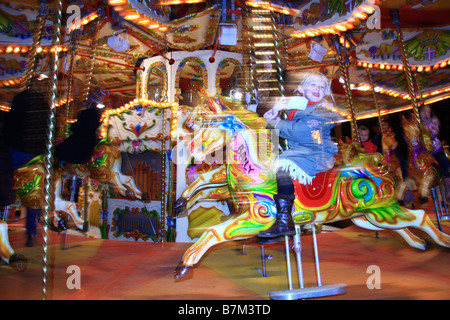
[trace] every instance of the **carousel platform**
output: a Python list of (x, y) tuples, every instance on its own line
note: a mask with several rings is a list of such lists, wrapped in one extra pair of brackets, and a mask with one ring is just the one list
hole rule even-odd
[[(183, 281), (175, 281), (172, 272), (190, 243), (170, 243), (158, 244), (142, 242), (94, 239), (72, 235), (68, 236), (66, 249), (63, 249), (64, 236), (51, 231), (49, 239), (49, 275), (47, 299), (64, 300), (267, 300), (271, 292), (288, 289), (284, 241), (264, 245), (263, 252), (261, 245), (251, 240), (221, 244), (209, 251), (194, 271), (193, 277)], [(450, 250), (433, 245), (424, 252), (406, 246), (394, 233), (386, 231), (377, 233), (352, 226), (330, 231), (325, 230), (317, 235), (322, 283), (327, 286), (344, 282), (347, 286), (347, 293), (317, 299), (348, 300), (450, 300)], [(20, 272), (5, 264), (0, 264), (0, 300), (42, 300), (42, 236), (37, 236), (36, 247), (25, 247), (26, 238), (23, 219), (15, 222), (9, 222), (11, 244), (16, 251), (28, 257), (28, 266), (24, 272)], [(305, 286), (317, 286), (315, 269), (312, 236), (302, 236), (302, 255)], [(73, 265), (80, 267), (80, 289), (69, 289), (66, 284), (71, 273), (68, 268)], [(380, 288), (369, 289), (367, 283), (371, 273), (368, 268), (373, 265), (378, 266), (380, 271)], [(442, 223), (443, 232), (450, 233), (450, 224), (448, 220)], [(292, 273), (296, 275), (294, 252), (292, 252)], [(435, 223), (436, 217), (430, 207), (427, 212)], [(299, 287), (294, 277), (294, 289)], [(264, 251), (264, 266), (262, 257)]]

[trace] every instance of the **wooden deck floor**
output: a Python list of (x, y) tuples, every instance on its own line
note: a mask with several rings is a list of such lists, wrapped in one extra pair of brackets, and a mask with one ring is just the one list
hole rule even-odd
[[(159, 244), (140, 242), (94, 239), (69, 235), (66, 251), (62, 249), (63, 237), (52, 231), (50, 238), (48, 295), (46, 299), (65, 300), (263, 300), (269, 299), (270, 292), (288, 289), (284, 242), (264, 245), (267, 277), (262, 276), (261, 244), (249, 240), (219, 245), (210, 250), (194, 270), (193, 278), (183, 281), (174, 281), (172, 272), (190, 243), (169, 243)], [(433, 246), (424, 252), (408, 247), (391, 232), (380, 232), (378, 239), (373, 232), (351, 226), (340, 230), (318, 234), (318, 238), (322, 285), (346, 283), (348, 293), (319, 299), (325, 300), (432, 300), (450, 300), (450, 249)], [(16, 252), (24, 254), (28, 260), (28, 269), (24, 272), (19, 272), (5, 264), (0, 265), (0, 300), (42, 300), (42, 239), (38, 235), (36, 247), (25, 247), (24, 221), (10, 222), (10, 241)], [(302, 241), (303, 248), (302, 256), (306, 286), (316, 286), (316, 280), (312, 236), (303, 236)], [(381, 289), (368, 289), (367, 282), (370, 275), (367, 268), (372, 265), (379, 266)], [(68, 289), (67, 282), (72, 273), (68, 273), (68, 268), (74, 265), (80, 268), (81, 289)], [(292, 253), (294, 288), (298, 288), (294, 251)], [(442, 224), (445, 232), (450, 234), (450, 223), (446, 222)], [(434, 220), (434, 213), (429, 216)]]

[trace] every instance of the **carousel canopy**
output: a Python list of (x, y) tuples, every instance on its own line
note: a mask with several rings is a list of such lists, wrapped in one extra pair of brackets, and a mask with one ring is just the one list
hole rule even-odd
[[(146, 0), (83, 0), (63, 1), (61, 46), (53, 46), (54, 36), (56, 1), (18, 0), (0, 3), (0, 103), (6, 111), (14, 95), (22, 89), (31, 51), (36, 53), (38, 74), (51, 75), (51, 51), (59, 51), (58, 86), (58, 102), (63, 105), (68, 99), (83, 100), (91, 88), (100, 88), (108, 93), (105, 103), (108, 108), (116, 108), (136, 97), (136, 87), (143, 59), (160, 55), (169, 62), (174, 51), (219, 50), (242, 53), (245, 57), (243, 66), (254, 70), (253, 85), (261, 96), (286, 94), (279, 86), (270, 86), (271, 81), (283, 85), (286, 74), (317, 70), (332, 79), (332, 90), (338, 112), (347, 115), (351, 112), (337, 58), (336, 39), (346, 51), (354, 108), (357, 118), (377, 116), (377, 104), (384, 113), (410, 107), (411, 102), (398, 40), (390, 13), (397, 9), (405, 47), (414, 79), (415, 92), (420, 103), (430, 103), (450, 97), (449, 68), (450, 25), (448, 21), (450, 2), (446, 0), (356, 0), (270, 1)], [(193, 78), (198, 71), (185, 69), (182, 77)], [(43, 28), (38, 28), (37, 19), (42, 16), (46, 19)], [(249, 85), (244, 81), (239, 85)]]

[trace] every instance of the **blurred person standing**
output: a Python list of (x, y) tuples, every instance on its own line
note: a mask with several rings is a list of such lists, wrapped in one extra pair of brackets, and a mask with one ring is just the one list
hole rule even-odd
[[(39, 155), (47, 152), (47, 145), (49, 130), (49, 118), (51, 105), (48, 100), (48, 94), (49, 88), (47, 79), (39, 80), (34, 76), (30, 81), (29, 87), (19, 93), (14, 97), (11, 105), (11, 109), (6, 116), (5, 120), (4, 133), (5, 144), (9, 149), (11, 156), (13, 169), (16, 169)], [(27, 246), (34, 246), (34, 237), (37, 233), (37, 222), (41, 216), (41, 209), (35, 209), (27, 208), (26, 226), (27, 234)]]
[(368, 153), (373, 153), (377, 152), (377, 147), (372, 141), (370, 138), (370, 130), (365, 126), (359, 126), (359, 130), (361, 142), (367, 154)]
[(83, 164), (88, 162), (93, 153), (95, 145), (99, 142), (96, 132), (101, 123), (101, 112), (95, 105), (91, 104), (88, 108), (82, 110), (78, 116), (77, 121), (71, 125), (69, 129), (71, 133), (68, 137), (55, 147), (55, 152), (54, 154), (57, 160), (63, 161), (74, 164)]

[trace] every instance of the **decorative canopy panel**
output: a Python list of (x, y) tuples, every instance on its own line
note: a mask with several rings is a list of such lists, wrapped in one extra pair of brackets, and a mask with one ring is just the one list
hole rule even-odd
[(120, 142), (120, 151), (130, 153), (141, 153), (145, 151), (159, 152), (162, 148), (162, 143), (168, 143), (170, 131), (169, 133), (170, 124), (167, 122), (163, 128), (163, 121), (168, 121), (168, 116), (164, 117), (164, 112), (169, 111), (160, 106), (155, 106), (155, 103), (147, 105), (137, 102), (136, 104), (124, 106), (114, 112), (107, 113), (105, 122), (106, 135), (111, 139), (118, 139)]
[[(332, 37), (337, 33), (342, 45), (349, 47), (352, 90), (355, 111), (359, 117), (371, 116), (376, 112), (367, 69), (371, 74), (379, 105), (385, 110), (398, 110), (411, 104), (403, 75), (403, 66), (390, 14), (391, 9), (398, 9), (405, 45), (412, 71), (416, 76), (424, 101), (429, 103), (450, 96), (448, 73), (450, 34), (450, 2), (445, 0), (422, 1), (412, 0), (368, 0), (232, 1), (206, 0), (191, 4), (181, 1), (119, 0), (63, 0), (64, 24), (75, 22), (69, 26), (78, 30), (70, 34), (67, 29), (58, 48), (52, 47), (53, 21), (53, 1), (41, 8), (38, 0), (22, 0), (8, 1), (0, 0), (0, 104), (7, 110), (14, 95), (22, 88), (35, 36), (40, 35), (36, 50), (38, 58), (35, 72), (50, 75), (49, 50), (58, 50), (60, 54), (58, 102), (63, 105), (71, 94), (71, 109), (81, 104), (86, 97), (86, 91), (98, 86), (109, 93), (105, 106), (114, 110), (140, 95), (137, 86), (140, 76), (147, 71), (141, 68), (142, 59), (159, 56), (169, 63), (175, 51), (218, 50), (247, 54), (241, 68), (263, 68), (264, 72), (254, 72), (250, 79), (262, 89), (281, 75), (269, 72), (276, 66), (288, 72), (318, 70), (333, 79), (333, 93), (338, 108), (344, 114), (349, 112)], [(269, 41), (278, 46), (276, 54), (259, 46), (272, 35), (277, 37)], [(128, 44), (121, 49), (110, 47), (112, 36), (127, 40)], [(322, 59), (311, 59), (311, 51), (321, 47), (324, 51)], [(43, 29), (37, 28), (37, 17), (46, 16)], [(198, 72), (189, 74), (189, 68), (184, 68), (184, 78), (198, 76)], [(223, 66), (222, 73), (231, 73), (236, 64), (230, 64), (230, 68)], [(246, 85), (247, 81), (237, 81), (237, 85)], [(74, 85), (68, 93), (70, 81)]]

